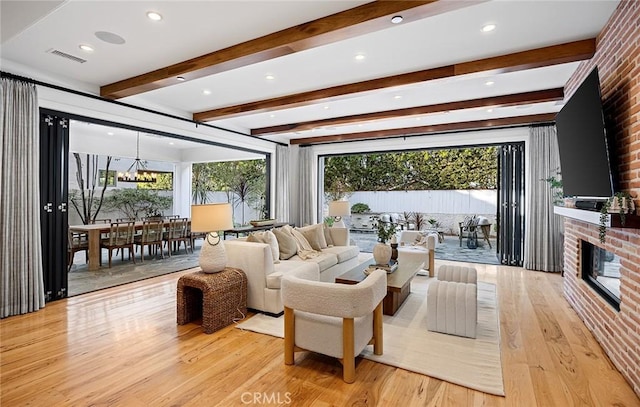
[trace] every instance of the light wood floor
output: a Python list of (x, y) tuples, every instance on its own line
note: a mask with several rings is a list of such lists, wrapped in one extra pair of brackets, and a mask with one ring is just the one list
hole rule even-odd
[(639, 406), (640, 401), (562, 296), (562, 278), (558, 275), (533, 272), (517, 268), (477, 265), (481, 280), (497, 283), (501, 326), (503, 369), (506, 397), (492, 396), (417, 374), (361, 359), (356, 367), (356, 382), (350, 385), (342, 382), (340, 364), (329, 357), (305, 353), (297, 354), (295, 367), (283, 365), (283, 339), (239, 330), (231, 326), (211, 335), (203, 334), (198, 324), (176, 325), (176, 282), (181, 272), (54, 302), (39, 312), (5, 319), (0, 322), (1, 342), (1, 406), (227, 406), (262, 405), (329, 406)]

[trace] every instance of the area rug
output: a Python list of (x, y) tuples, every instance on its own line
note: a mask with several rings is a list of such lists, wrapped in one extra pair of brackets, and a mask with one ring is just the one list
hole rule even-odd
[[(383, 355), (374, 355), (370, 345), (359, 355), (371, 360), (425, 375), (490, 394), (504, 396), (500, 348), (500, 339), (495, 285), (488, 283), (478, 282), (478, 322), (476, 339), (465, 338), (428, 331), (426, 327), (427, 303), (426, 298), (427, 286), (432, 279), (418, 275), (412, 282), (411, 293), (403, 305), (394, 316), (384, 316), (384, 346)], [(262, 314), (258, 314), (237, 326), (237, 328), (283, 338), (283, 317), (275, 318)]]

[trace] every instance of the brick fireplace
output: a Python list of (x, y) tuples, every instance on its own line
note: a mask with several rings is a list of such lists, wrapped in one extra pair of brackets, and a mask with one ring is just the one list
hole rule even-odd
[[(612, 228), (608, 230), (605, 242), (601, 243), (598, 236), (598, 225), (580, 220), (565, 218), (564, 257), (564, 293), (566, 298), (599, 342), (613, 363), (640, 396), (640, 229), (628, 228)], [(620, 190), (631, 193), (638, 208), (640, 193), (640, 24), (640, 2), (623, 0), (597, 39), (596, 53), (592, 59), (583, 63), (565, 87), (565, 99), (569, 97), (596, 64), (599, 68), (606, 125), (615, 143), (612, 163), (620, 181)], [(581, 277), (581, 239), (620, 256), (620, 308), (619, 312), (599, 295)]]

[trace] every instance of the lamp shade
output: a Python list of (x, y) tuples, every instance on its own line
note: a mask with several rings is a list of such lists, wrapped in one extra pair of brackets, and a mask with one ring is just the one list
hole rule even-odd
[(349, 201), (329, 201), (328, 214), (330, 216), (339, 217), (351, 215)]
[(215, 204), (193, 205), (191, 207), (191, 232), (213, 232), (233, 229), (232, 211), (231, 204), (227, 203), (213, 203)]

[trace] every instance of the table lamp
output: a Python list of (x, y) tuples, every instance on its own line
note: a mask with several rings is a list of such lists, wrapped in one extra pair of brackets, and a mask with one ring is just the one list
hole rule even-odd
[(351, 215), (349, 201), (329, 201), (328, 215), (334, 217), (335, 221), (332, 227), (341, 228), (347, 228), (343, 221), (342, 217)]
[(217, 231), (233, 229), (232, 211), (231, 204), (227, 203), (214, 203), (216, 204), (191, 205), (191, 232), (205, 232), (206, 236), (202, 246), (199, 260), (202, 271), (206, 273), (215, 273), (224, 270), (226, 266), (227, 258), (223, 242)]

